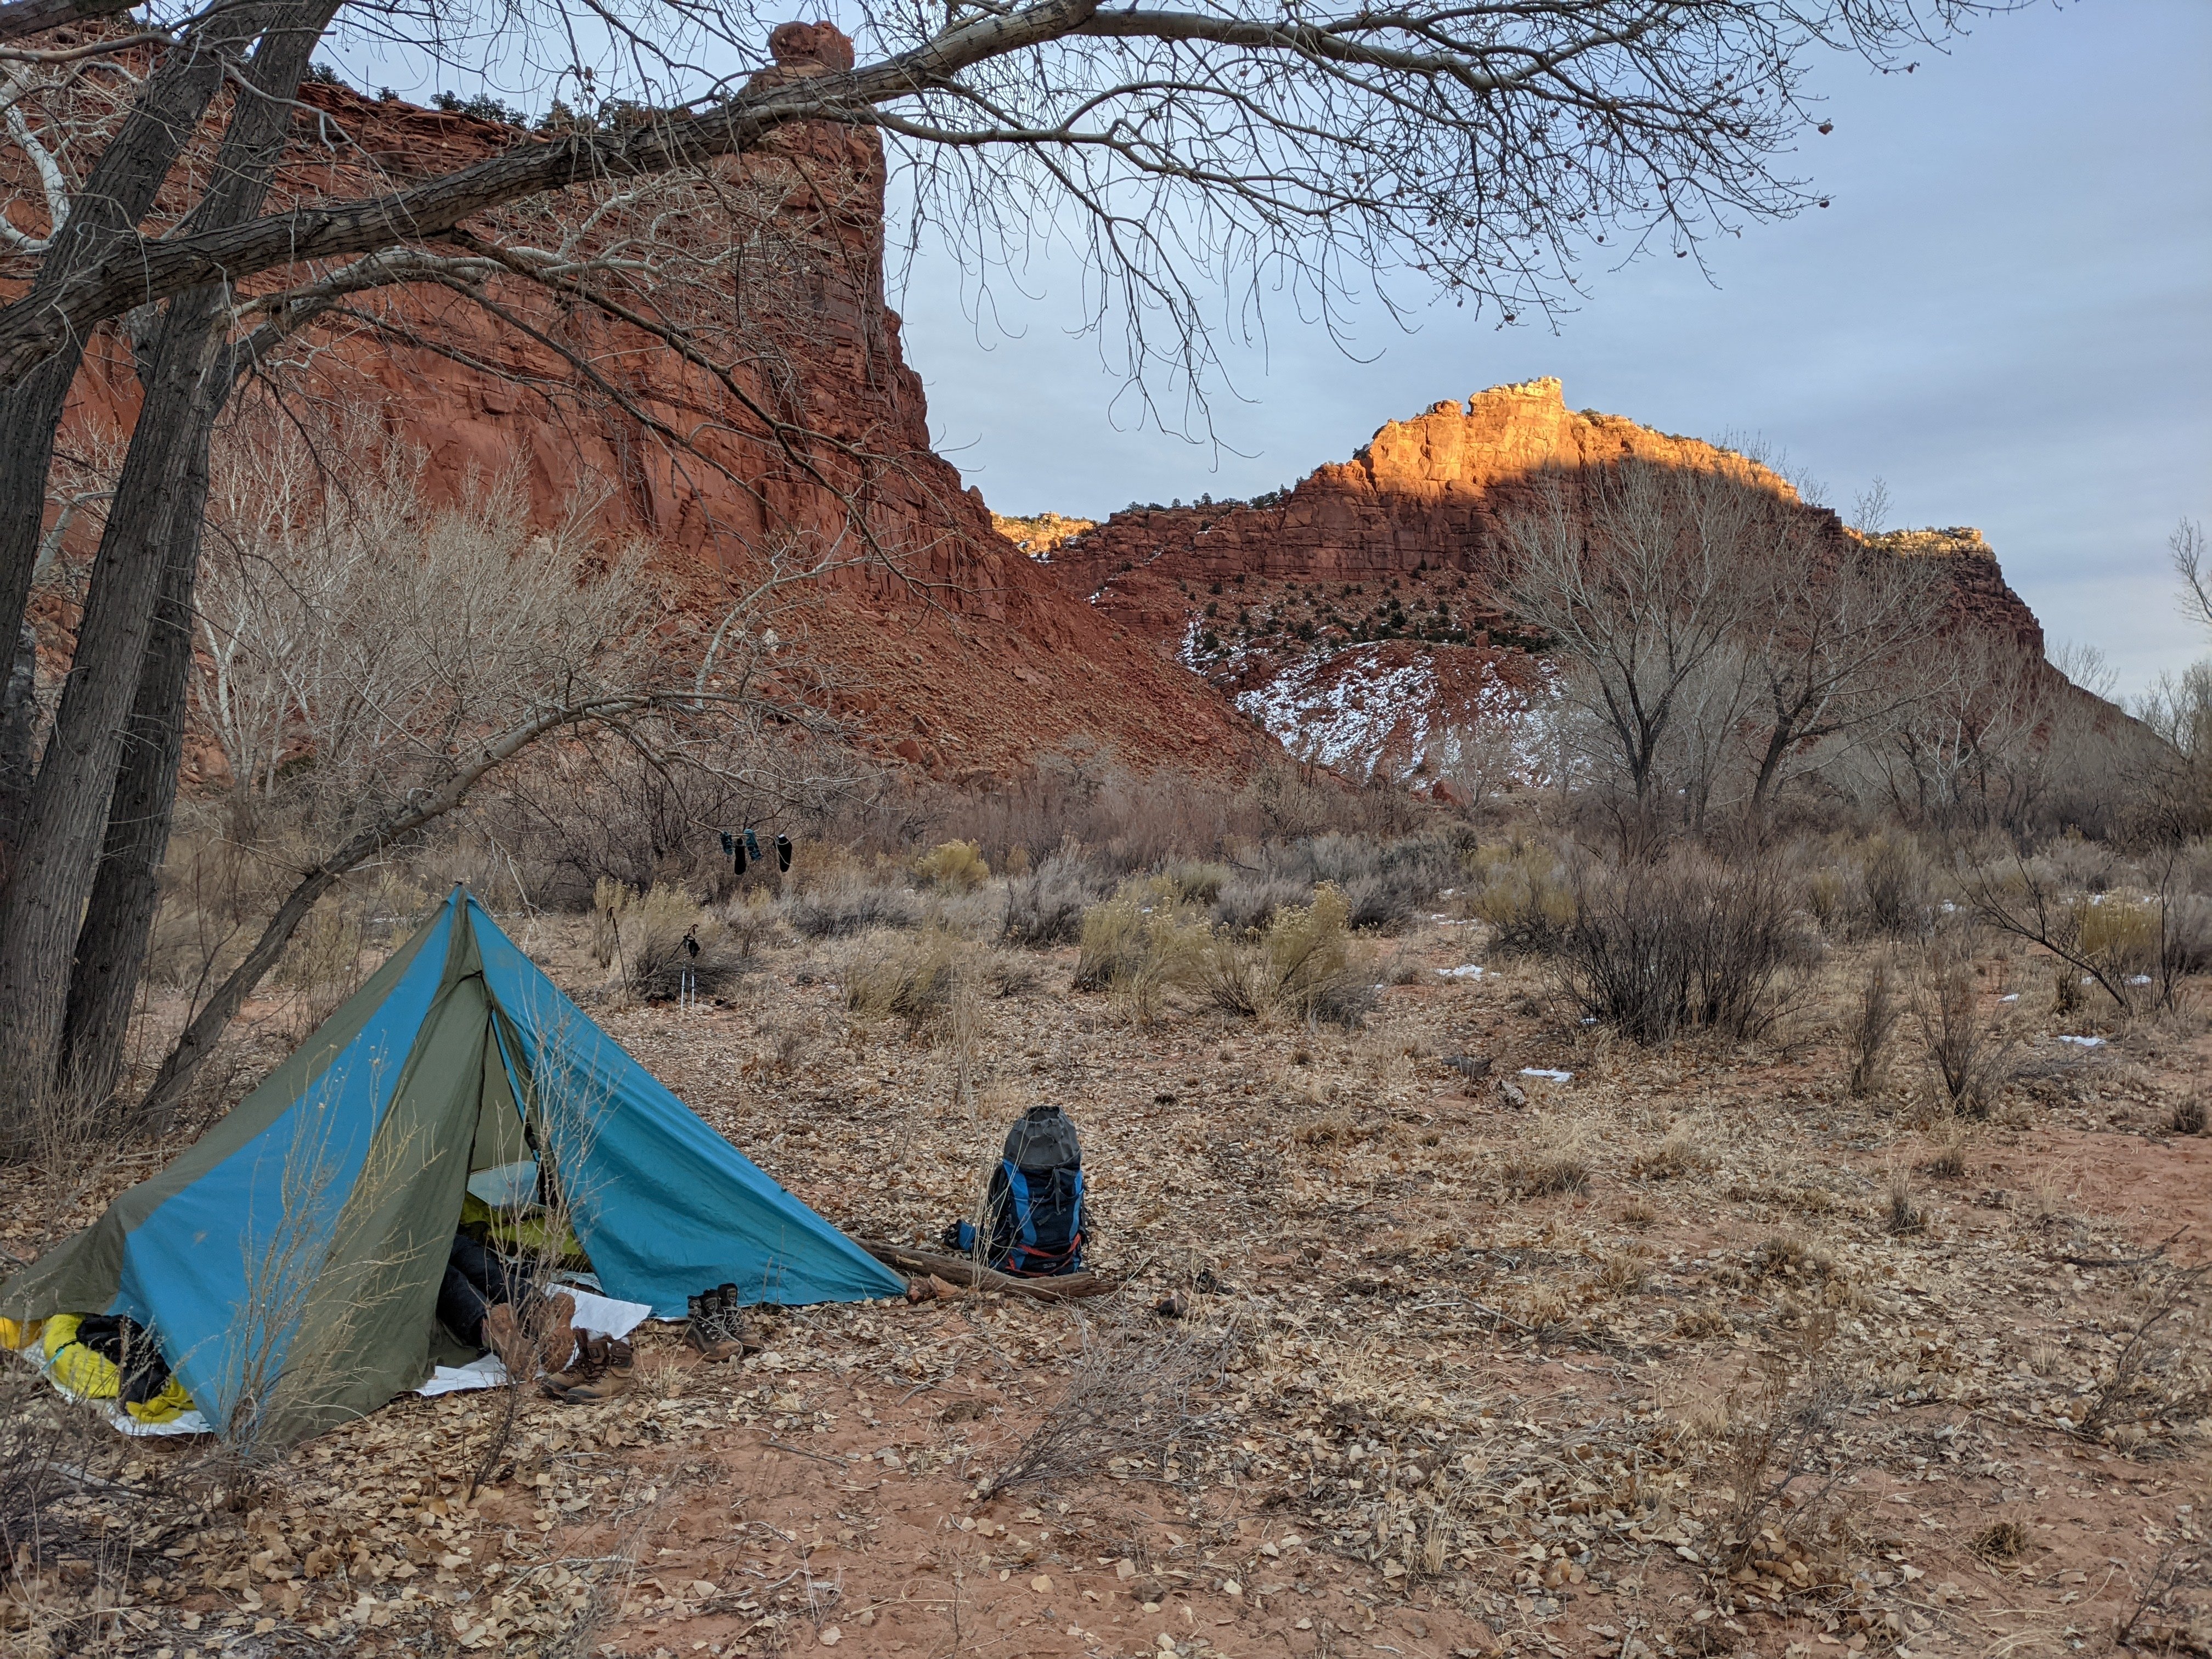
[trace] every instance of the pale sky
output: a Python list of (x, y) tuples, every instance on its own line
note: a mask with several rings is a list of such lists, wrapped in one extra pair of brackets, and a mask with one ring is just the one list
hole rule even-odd
[(1445, 308), (1425, 313), (1412, 337), (1371, 313), (1354, 362), (1288, 315), (1273, 319), (1270, 352), (1234, 364), (1243, 401), (1214, 400), (1220, 453), (1148, 429), (1119, 428), (1095, 343), (1066, 336), (1080, 315), (1075, 269), (1030, 268), (1031, 303), (997, 286), (997, 326), (980, 329), (963, 314), (958, 269), (926, 253), (900, 300), (909, 360), (925, 378), (939, 444), (1000, 512), (1101, 514), (1131, 501), (1256, 494), (1351, 454), (1384, 422), (1493, 384), (1557, 374), (1571, 406), (1601, 408), (1676, 434), (1763, 436), (1845, 511), (1877, 474), (1891, 489), (1891, 525), (1977, 525), (2053, 639), (2101, 647), (2130, 693), (2208, 647), (2175, 613), (2164, 541), (2182, 516), (2212, 521), (2212, 11), (2202, 0), (2088, 0), (1991, 20), (1909, 76), (1879, 77), (1838, 58), (1818, 77), (1837, 130), (1808, 143), (1801, 168), (1832, 194), (1832, 206), (1709, 246), (1710, 281), (1671, 257), (1588, 274), (1586, 299), (1558, 328), (1498, 328)]

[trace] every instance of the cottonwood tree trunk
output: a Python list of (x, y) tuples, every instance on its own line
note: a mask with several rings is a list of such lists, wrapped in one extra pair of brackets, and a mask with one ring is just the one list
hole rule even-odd
[[(23, 303), (39, 308), (58, 303), (74, 282), (100, 268), (150, 208), (176, 160), (198, 130), (223, 81), (227, 67), (281, 9), (273, 3), (219, 9), (161, 57), (131, 111), (101, 153), (83, 187), (72, 197), (69, 217), (44, 257)], [(84, 356), (84, 336), (70, 330), (58, 349), (0, 396), (0, 629), (12, 635), (21, 621), (39, 554), (56, 435), (66, 398)], [(0, 880), (11, 881), (24, 821), (21, 811), (0, 818)]]
[[(0, 908), (0, 1050), (9, 1060), (0, 1078), (0, 1130), (10, 1129), (58, 1079), (71, 969), (81, 931), (103, 939), (118, 930), (110, 918), (86, 915), (99, 868), (125, 722), (137, 698), (164, 572), (183, 537), (195, 561), (206, 496), (206, 456), (212, 425), (229, 391), (228, 288), (209, 283), (171, 301), (153, 350), (145, 396), (93, 570), (69, 679), (21, 827), (15, 867)], [(289, 128), (291, 101), (337, 0), (286, 7), (246, 69), (247, 88), (228, 125), (214, 167), (215, 183), (185, 222), (187, 229), (243, 222), (259, 211)], [(173, 796), (174, 767), (143, 807), (161, 819), (163, 840)]]
[(206, 448), (203, 443), (187, 473), (133, 708), (122, 738), (123, 750), (108, 810), (105, 842), (76, 947), (65, 1013), (58, 1075), (74, 1095), (87, 1100), (105, 1099), (116, 1087), (158, 902), (158, 878), (170, 836), (192, 655), (193, 599), (208, 482)]

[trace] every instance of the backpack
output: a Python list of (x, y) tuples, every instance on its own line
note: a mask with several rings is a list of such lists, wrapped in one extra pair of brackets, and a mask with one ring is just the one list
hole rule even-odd
[(1012, 1275), (1032, 1277), (1055, 1276), (1082, 1271), (1083, 1182), (1079, 1142), (1075, 1127), (1055, 1104), (1033, 1108), (1008, 1131), (1001, 1162), (990, 1178), (987, 1211), (994, 1218), (989, 1265)]

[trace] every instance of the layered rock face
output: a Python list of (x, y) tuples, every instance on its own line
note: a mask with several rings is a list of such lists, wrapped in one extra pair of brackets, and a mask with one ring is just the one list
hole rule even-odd
[[(696, 362), (653, 334), (517, 277), (483, 283), (484, 303), (427, 284), (369, 297), (370, 325), (339, 331), (293, 388), (331, 407), (374, 407), (388, 431), (427, 454), (425, 488), (434, 503), (512, 476), (527, 490), (534, 515), (550, 522), (575, 500), (592, 503), (605, 533), (647, 538), (677, 598), (667, 632), (702, 633), (777, 553), (791, 564), (831, 559), (831, 573), (791, 595), (799, 608), (779, 625), (823, 672), (833, 705), (879, 755), (975, 782), (1016, 774), (1058, 744), (1079, 744), (1133, 768), (1234, 771), (1258, 758), (1265, 742), (1215, 694), (1087, 605), (998, 533), (981, 500), (930, 447), (922, 385), (906, 362), (883, 282), (884, 156), (872, 131), (813, 123), (717, 165), (715, 183), (764, 252), (746, 266), (723, 225), (706, 228), (696, 252), (723, 263), (690, 270), (665, 204), (650, 243), (638, 227), (611, 221), (595, 234), (665, 268), (624, 295), (641, 313), (683, 322), (711, 347)], [(363, 195), (540, 138), (510, 126), (310, 84), (280, 198)], [(137, 399), (126, 351), (112, 342), (82, 375), (69, 421), (82, 432), (125, 433)], [(786, 24), (773, 33), (774, 78), (851, 66), (852, 45), (830, 25)], [(558, 219), (514, 238), (548, 246), (563, 233)], [(317, 117), (344, 138), (335, 150), (318, 143)]]
[[(1456, 763), (1451, 750), (1474, 734), (1512, 730), (1552, 682), (1491, 587), (1504, 539), (1503, 515), (1526, 503), (1537, 475), (1632, 458), (1674, 467), (1725, 471), (1796, 506), (1817, 536), (1842, 544), (1850, 534), (1831, 511), (1802, 503), (1785, 479), (1743, 457), (1698, 441), (1664, 434), (1620, 416), (1569, 410), (1556, 378), (1494, 387), (1383, 427), (1350, 462), (1323, 465), (1280, 495), (1243, 503), (1128, 510), (1036, 554), (1071, 589), (1218, 686), (1297, 754), (1355, 772), (1405, 775)], [(1992, 629), (2039, 653), (2043, 632), (1976, 532), (1954, 529), (1878, 538), (1898, 556), (1944, 559), (1953, 624)], [(1530, 781), (1544, 771), (1540, 756), (1516, 759), (1512, 774)]]

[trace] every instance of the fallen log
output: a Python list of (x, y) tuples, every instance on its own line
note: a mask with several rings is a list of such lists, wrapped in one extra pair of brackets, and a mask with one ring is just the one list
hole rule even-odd
[(1108, 1294), (1121, 1286), (1120, 1279), (1088, 1271), (1051, 1278), (1032, 1279), (1006, 1274), (966, 1257), (896, 1245), (860, 1241), (871, 1255), (902, 1273), (938, 1278), (954, 1286), (1000, 1291), (1048, 1301), (1074, 1299)]

